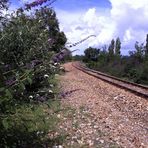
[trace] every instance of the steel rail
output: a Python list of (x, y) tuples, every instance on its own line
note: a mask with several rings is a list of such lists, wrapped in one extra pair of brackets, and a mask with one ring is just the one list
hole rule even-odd
[(125, 80), (112, 76), (109, 75), (98, 71), (93, 70), (77, 62), (78, 63), (74, 62), (76, 63), (72, 63), (73, 66), (78, 69), (90, 75), (102, 80), (114, 85), (126, 90), (127, 90), (133, 93), (146, 99), (148, 99), (148, 86), (143, 85), (127, 81), (128, 80)]

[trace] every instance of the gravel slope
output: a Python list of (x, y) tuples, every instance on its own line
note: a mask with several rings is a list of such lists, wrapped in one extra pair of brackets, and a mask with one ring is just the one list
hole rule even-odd
[(148, 148), (148, 101), (129, 92), (95, 78), (84, 73), (78, 70), (72, 66), (72, 63), (68, 63), (64, 65), (66, 73), (60, 77), (60, 83), (61, 91), (65, 94), (61, 100), (63, 107), (69, 107), (73, 109), (73, 112), (69, 112), (70, 116), (66, 116), (62, 112), (59, 116), (63, 120), (60, 126), (60, 129), (68, 133), (67, 144), (66, 142), (65, 147), (88, 147), (92, 148), (103, 147), (114, 147), (137, 148)]

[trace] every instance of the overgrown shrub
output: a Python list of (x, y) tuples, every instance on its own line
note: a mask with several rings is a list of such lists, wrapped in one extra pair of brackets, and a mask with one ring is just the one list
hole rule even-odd
[[(27, 147), (27, 145), (33, 145), (37, 142), (42, 141), (42, 137), (48, 130), (48, 126), (50, 126), (49, 120), (44, 118), (48, 116), (44, 111), (44, 105), (50, 100), (55, 99), (56, 95), (53, 88), (55, 85), (51, 83), (51, 80), (54, 79), (54, 75), (59, 72), (59, 65), (50, 62), (52, 55), (59, 51), (63, 48), (66, 41), (66, 38), (63, 32), (60, 32), (59, 27), (58, 21), (56, 17), (56, 14), (52, 8), (45, 6), (34, 10), (31, 8), (40, 5), (47, 1), (52, 2), (49, 0), (43, 0), (41, 1), (36, 1), (32, 3), (25, 5), (24, 9), (20, 8), (13, 13), (6, 16), (2, 15), (4, 19), (0, 19), (0, 48), (1, 52), (0, 57), (0, 140), (0, 147)], [(36, 133), (40, 132), (41, 129), (42, 131), (41, 137)], [(28, 11), (32, 9), (32, 12)], [(43, 105), (42, 102), (45, 102)]]

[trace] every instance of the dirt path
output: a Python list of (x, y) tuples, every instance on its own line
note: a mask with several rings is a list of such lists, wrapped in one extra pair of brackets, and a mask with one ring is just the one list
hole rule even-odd
[(133, 94), (129, 92), (116, 87), (112, 85), (97, 79), (82, 72), (73, 67), (71, 63), (69, 63), (64, 65), (67, 72), (62, 76), (60, 76), (60, 86), (63, 93), (62, 105), (65, 111), (60, 113), (58, 117), (62, 119), (60, 126), (60, 130), (67, 135), (66, 141), (64, 147), (78, 148), (82, 147), (91, 148), (101, 148), (114, 147), (137, 148), (148, 148), (148, 101)]

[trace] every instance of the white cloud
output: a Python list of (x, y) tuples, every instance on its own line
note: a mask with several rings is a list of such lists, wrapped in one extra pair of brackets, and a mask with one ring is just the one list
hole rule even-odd
[(29, 3), (34, 1), (36, 0), (20, 0), (22, 4), (23, 3)]
[(131, 28), (130, 28), (126, 30), (124, 36), (123, 41), (127, 43), (129, 41), (132, 39), (134, 39), (134, 37), (133, 37), (131, 32), (132, 32)]
[[(60, 10), (57, 10), (57, 15), (59, 19), (61, 28), (66, 34), (70, 42), (76, 42), (87, 36), (91, 34), (95, 34), (98, 37), (89, 39), (89, 40), (75, 48), (80, 48), (83, 50), (89, 46), (93, 46), (98, 47), (104, 44), (108, 44), (112, 38), (120, 37), (122, 41), (122, 47), (126, 48), (130, 47), (133, 48), (134, 46), (135, 41), (139, 41), (141, 42), (145, 41), (146, 34), (148, 33), (148, 0), (109, 0), (111, 3), (112, 7), (108, 12), (108, 9), (103, 10), (97, 7), (95, 8), (91, 8), (88, 10), (81, 12), (68, 12)], [(127, 53), (127, 51), (123, 49), (122, 53)], [(83, 51), (80, 52), (83, 53)]]
[[(84, 24), (85, 22), (88, 26), (89, 27), (95, 27), (95, 26), (97, 22), (98, 17), (96, 15), (96, 9), (94, 8), (90, 9), (89, 9), (83, 17)], [(96, 22), (95, 24), (93, 23)]]
[(144, 1), (138, 0), (119, 0), (121, 1), (114, 0), (110, 0), (112, 5), (111, 14), (112, 19), (116, 24), (116, 34), (121, 37), (123, 41), (123, 45), (121, 45), (125, 48), (129, 47), (134, 48), (134, 44), (136, 40), (137, 41), (144, 42), (145, 40), (146, 35), (148, 32), (148, 21), (145, 20), (148, 20), (148, 0), (142, 0)]

